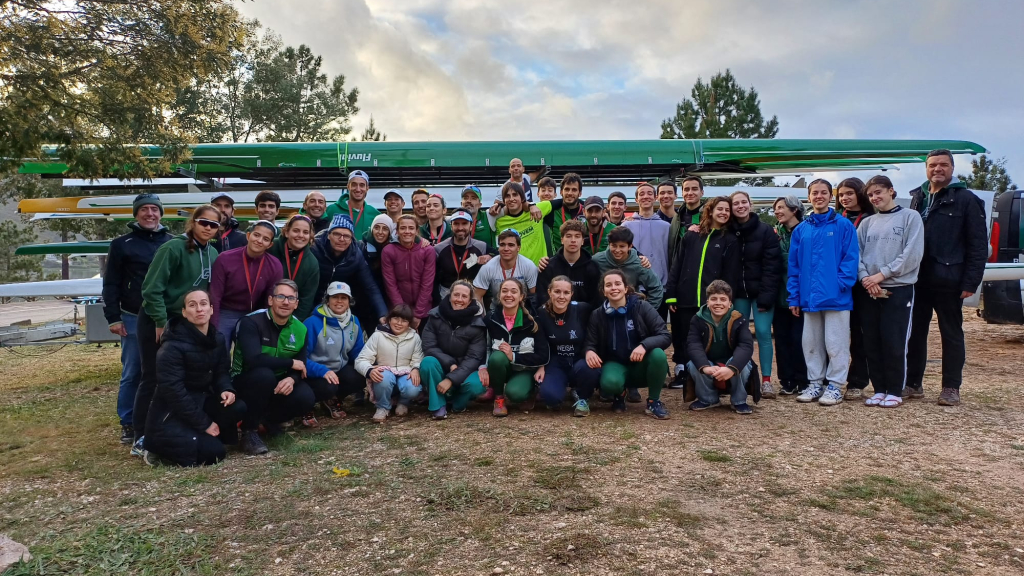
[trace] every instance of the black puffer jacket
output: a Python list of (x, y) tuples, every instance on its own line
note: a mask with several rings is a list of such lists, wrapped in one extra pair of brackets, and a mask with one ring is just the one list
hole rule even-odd
[(203, 409), (208, 394), (218, 396), (225, 391), (233, 391), (229, 374), (230, 363), (224, 337), (211, 327), (205, 336), (184, 318), (172, 316), (162, 337), (156, 360), (158, 378), (155, 393), (145, 426), (146, 449), (184, 466), (195, 465), (197, 458), (197, 434), (203, 434), (213, 421)]
[(550, 351), (545, 334), (538, 324), (524, 313), (519, 314), (519, 318), (511, 331), (506, 328), (502, 308), (499, 307), (492, 311), (485, 321), (488, 332), (490, 348), (488, 355), (492, 352), (497, 350), (502, 341), (509, 343), (513, 351), (512, 367), (518, 369), (536, 368), (547, 365), (550, 359)]
[(709, 237), (696, 232), (686, 232), (679, 253), (670, 271), (665, 291), (665, 302), (682, 308), (698, 308), (704, 304), (706, 289), (713, 280), (720, 279), (726, 281), (735, 290), (740, 273), (741, 258), (739, 241), (735, 235), (721, 231), (713, 231)]
[(774, 230), (752, 214), (748, 221), (741, 224), (734, 222), (730, 225), (730, 230), (736, 237), (740, 244), (741, 263), (740, 276), (737, 280), (737, 284), (732, 286), (734, 299), (747, 298), (756, 299), (757, 307), (767, 309), (774, 306), (777, 294), (781, 264), (781, 251), (778, 237)]
[(988, 234), (984, 203), (961, 182), (955, 179), (947, 187), (937, 192), (931, 200), (932, 206), (926, 206), (927, 182), (911, 192), (912, 197), (910, 207), (921, 213), (924, 221), (925, 251), (920, 270), (918, 283), (932, 290), (974, 292), (982, 282), (988, 254)]
[[(627, 313), (630, 319), (634, 322), (640, 342), (648, 352), (656, 348), (664, 349), (671, 345), (671, 337), (664, 320), (653, 307), (644, 300), (635, 295), (630, 295), (627, 300)], [(612, 338), (609, 334), (611, 322), (611, 317), (601, 305), (591, 313), (588, 325), (584, 352), (594, 351), (602, 359), (611, 358), (610, 351), (612, 343)]]
[(125, 311), (134, 314), (138, 314), (142, 303), (142, 285), (151, 263), (158, 248), (173, 237), (162, 225), (156, 230), (146, 230), (133, 221), (128, 226), (132, 232), (111, 241), (108, 252), (102, 291), (104, 306), (104, 315), (109, 325), (121, 322), (121, 312)]
[[(430, 310), (421, 333), (422, 348), (424, 356), (431, 356), (437, 359), (446, 373), (446, 377), (454, 384), (461, 384), (486, 361), (488, 353), (488, 345), (487, 328), (483, 318), (479, 313), (479, 304), (473, 300), (466, 313), (473, 313), (472, 319), (467, 325), (457, 326), (443, 313), (440, 306)], [(453, 363), (458, 366), (452, 372), (447, 371)]]

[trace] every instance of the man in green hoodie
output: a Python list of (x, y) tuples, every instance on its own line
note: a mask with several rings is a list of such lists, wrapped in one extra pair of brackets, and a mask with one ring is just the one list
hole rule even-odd
[(354, 224), (354, 238), (363, 238), (372, 227), (372, 222), (381, 212), (365, 202), (369, 187), (369, 177), (363, 170), (354, 170), (349, 173), (347, 191), (341, 194), (337, 201), (329, 206), (324, 216), (328, 221), (338, 214), (347, 214)]
[(720, 405), (719, 394), (726, 393), (730, 394), (732, 407), (740, 415), (752, 414), (752, 408), (746, 403), (747, 397), (746, 383), (752, 369), (753, 341), (746, 318), (733, 307), (731, 287), (724, 280), (715, 280), (707, 288), (707, 302), (691, 320), (687, 343), (687, 353), (690, 359), (688, 370), (695, 383), (697, 399), (689, 405), (690, 410), (702, 410)]
[(657, 274), (649, 268), (643, 266), (637, 252), (633, 247), (634, 236), (631, 230), (622, 226), (612, 228), (608, 235), (608, 249), (595, 254), (592, 259), (602, 275), (607, 271), (614, 268), (623, 270), (626, 275), (627, 279), (637, 292), (643, 291), (646, 295), (647, 302), (657, 310), (663, 301), (663, 286)]

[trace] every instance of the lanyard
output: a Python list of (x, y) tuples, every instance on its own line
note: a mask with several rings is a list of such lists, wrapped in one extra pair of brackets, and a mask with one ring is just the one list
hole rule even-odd
[(291, 260), (289, 255), (287, 245), (285, 248), (285, 260), (288, 272), (289, 279), (294, 280), (300, 268), (302, 259), (306, 250), (304, 250), (300, 253), (297, 259), (294, 274), (292, 271), (290, 261)]
[[(563, 206), (560, 210), (561, 210), (562, 219), (563, 223), (567, 221), (564, 205)], [(572, 218), (575, 219), (578, 217), (579, 213), (579, 206), (577, 206), (577, 214)]]
[(470, 247), (468, 243), (461, 259), (457, 259), (455, 255), (454, 244), (452, 246), (451, 253), (452, 259), (455, 266), (457, 278), (461, 273), (464, 263), (468, 256), (470, 251)]
[(602, 223), (602, 228), (599, 234), (598, 239), (596, 247), (593, 240), (593, 234), (588, 232), (589, 239), (591, 248), (591, 254), (596, 255), (598, 251), (597, 249), (601, 244), (606, 227)]
[(358, 228), (359, 222), (363, 216), (365, 212), (365, 203), (364, 208), (359, 210), (359, 214), (358, 218), (354, 217), (353, 214), (351, 204), (348, 208), (350, 218), (353, 222), (353, 228)]
[(441, 230), (436, 236), (433, 228), (428, 221), (427, 225), (430, 236), (430, 244), (434, 245), (443, 237), (445, 230), (446, 222), (442, 221)]
[[(253, 291), (254, 287), (250, 277), (249, 266), (245, 249), (242, 253), (244, 272), (245, 270), (246, 279), (250, 297), (250, 311), (253, 306)], [(263, 259), (261, 258), (256, 277), (256, 284), (258, 285), (259, 280), (263, 265), (265, 261), (265, 254)]]
[(518, 256), (516, 262), (511, 271), (511, 272), (507, 277), (505, 274), (505, 270), (500, 264), (501, 264), (499, 259), (499, 266), (503, 278), (503, 282), (509, 279), (514, 278), (515, 274), (518, 264)]
[[(864, 215), (862, 211), (857, 217), (853, 223), (856, 229)], [(848, 210), (845, 210), (843, 214), (844, 217), (847, 217)]]

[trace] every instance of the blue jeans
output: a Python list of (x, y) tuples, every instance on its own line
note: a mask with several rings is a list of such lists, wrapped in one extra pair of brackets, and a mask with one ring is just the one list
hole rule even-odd
[(376, 407), (388, 410), (392, 408), (391, 397), (397, 387), (399, 394), (399, 403), (408, 406), (421, 393), (421, 386), (414, 386), (409, 375), (397, 376), (389, 371), (383, 371), (383, 379), (381, 382), (372, 384)]
[[(693, 362), (689, 362), (687, 368), (696, 385), (696, 395), (698, 399), (708, 404), (718, 404), (720, 392), (715, 386), (714, 380), (709, 376), (700, 372)], [(746, 382), (752, 369), (752, 364), (748, 362), (746, 366), (736, 375), (729, 380), (725, 392), (729, 393), (732, 405), (745, 404), (747, 399)], [(726, 363), (727, 365), (732, 362), (731, 357)]]
[(217, 327), (218, 332), (224, 336), (226, 345), (230, 353), (231, 348), (235, 335), (234, 333), (237, 323), (245, 316), (249, 313), (240, 311), (226, 310), (222, 309)]
[(759, 311), (755, 299), (735, 299), (733, 307), (748, 319), (752, 310), (758, 346), (758, 355), (762, 377), (770, 377), (772, 373), (773, 348), (772, 341), (772, 324), (774, 313), (774, 307), (770, 308), (763, 312)]
[(569, 359), (554, 355), (551, 360), (545, 367), (545, 376), (539, 386), (538, 397), (546, 406), (553, 407), (559, 406), (565, 398), (566, 388), (571, 385), (576, 391), (580, 398), (589, 401), (599, 383), (600, 372), (587, 369), (586, 361), (582, 359), (573, 362)]
[[(121, 337), (121, 356), (122, 370), (117, 401), (117, 412), (122, 425), (133, 426), (133, 409), (136, 395), (141, 377), (141, 359), (137, 336), (137, 315), (122, 311), (121, 319), (128, 336)], [(141, 428), (145, 425), (142, 422)]]

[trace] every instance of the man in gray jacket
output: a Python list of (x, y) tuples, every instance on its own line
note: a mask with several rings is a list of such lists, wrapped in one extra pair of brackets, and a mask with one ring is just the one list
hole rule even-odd
[(854, 291), (855, 303), (854, 311), (860, 318), (870, 377), (876, 393), (864, 401), (867, 406), (896, 407), (902, 405), (902, 395), (907, 377), (907, 348), (911, 331), (911, 319), (914, 303), (916, 281), (924, 252), (924, 229), (921, 216), (914, 210), (903, 208), (895, 204), (895, 192), (889, 177), (878, 175), (869, 180), (865, 187), (868, 197), (878, 212), (862, 222), (857, 232), (860, 254), (858, 278), (867, 291)]

